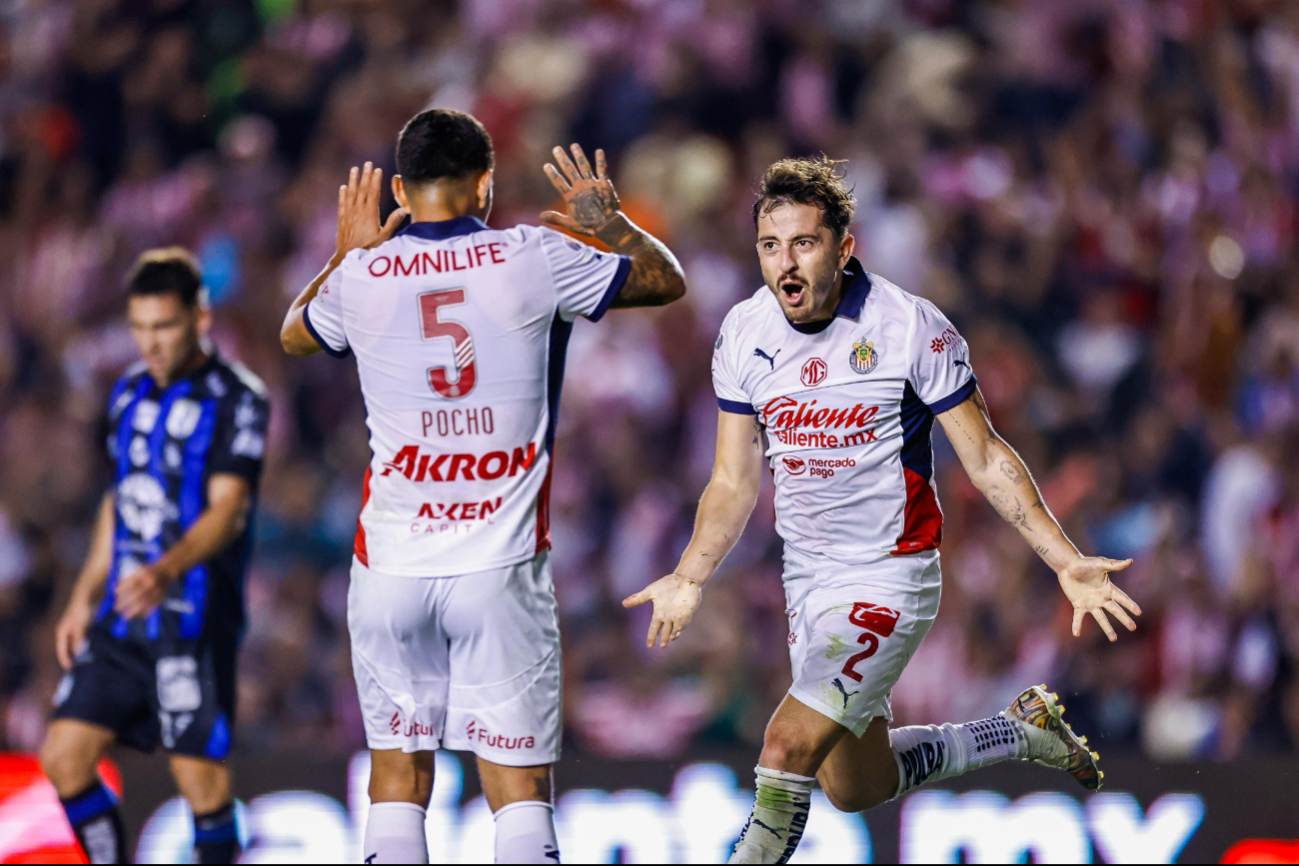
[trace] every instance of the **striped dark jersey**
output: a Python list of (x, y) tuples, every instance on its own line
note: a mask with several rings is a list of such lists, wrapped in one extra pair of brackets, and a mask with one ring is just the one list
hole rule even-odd
[(115, 526), (109, 584), (96, 619), (120, 638), (177, 641), (196, 640), (212, 628), (237, 633), (243, 626), (243, 580), (251, 549), (252, 511), (240, 537), (207, 562), (195, 566), (174, 583), (162, 605), (145, 619), (127, 622), (113, 611), (116, 582), (141, 564), (153, 562), (178, 541), (206, 508), (208, 479), (214, 474), (227, 473), (246, 478), (256, 494), (265, 447), (269, 410), (263, 383), (239, 364), (226, 362), (215, 354), (195, 372), (161, 389), (140, 363), (130, 368), (114, 387), (108, 404), (107, 451), (115, 471)]

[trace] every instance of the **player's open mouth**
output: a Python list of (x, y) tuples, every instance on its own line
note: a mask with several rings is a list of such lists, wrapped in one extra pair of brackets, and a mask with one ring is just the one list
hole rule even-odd
[(798, 306), (803, 298), (806, 290), (806, 287), (799, 283), (791, 281), (786, 281), (780, 285), (780, 290), (787, 303), (791, 306)]

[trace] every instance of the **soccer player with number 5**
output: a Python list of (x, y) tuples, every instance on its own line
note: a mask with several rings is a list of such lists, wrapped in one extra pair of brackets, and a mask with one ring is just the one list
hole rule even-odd
[(400, 207), (380, 226), (381, 171), (366, 163), (340, 190), (336, 256), (289, 308), (281, 341), (291, 355), (355, 353), (374, 454), (365, 481), (347, 606), (354, 668), (372, 758), (371, 802), (363, 843), (366, 863), (428, 863), (423, 820), (432, 790), (433, 750), (445, 748), (475, 752), (486, 798), (495, 816), (498, 863), (559, 862), (551, 812), (551, 766), (559, 757), (561, 725), (559, 628), (549, 562), (548, 503), (555, 427), (567, 340), (576, 316), (599, 320), (609, 308), (664, 305), (684, 295), (684, 276), (673, 254), (622, 214), (600, 150), (593, 169), (577, 144), (544, 168), (569, 211), (542, 213), (543, 221), (604, 242), (614, 252), (606, 254), (545, 227), (521, 226), (497, 231), (484, 224), (492, 205), (494, 156), (490, 137), (477, 119), (456, 111), (430, 110), (413, 117), (399, 136), (392, 190)]
[(832, 805), (847, 812), (870, 808), (921, 786), (1003, 760), (1028, 760), (1065, 770), (1089, 790), (1101, 787), (1096, 755), (1062, 720), (1063, 708), (1043, 686), (1026, 689), (998, 716), (964, 724), (891, 728), (890, 691), (936, 618), (939, 603), (942, 520), (933, 482), (930, 429), (937, 418), (972, 482), (1054, 571), (1074, 610), (1073, 633), (1092, 615), (1112, 642), (1116, 637), (1107, 613), (1134, 631), (1139, 608), (1108, 577), (1132, 562), (1082, 556), (1054, 520), (1022, 460), (991, 428), (963, 338), (934, 306), (865, 271), (852, 255), (855, 241), (848, 231), (855, 205), (832, 160), (784, 160), (767, 169), (753, 211), (765, 286), (729, 312), (716, 344), (712, 372), (720, 407), (715, 468), (698, 508), (695, 532), (675, 571), (624, 601), (625, 606), (654, 603), (647, 644), (665, 647), (689, 624), (707, 581), (740, 536), (757, 499), (764, 456), (775, 477), (777, 530), (783, 539), (793, 685), (767, 728), (758, 768), (756, 804), (732, 855), (732, 863), (784, 863), (794, 853), (806, 824), (812, 784), (818, 780)]

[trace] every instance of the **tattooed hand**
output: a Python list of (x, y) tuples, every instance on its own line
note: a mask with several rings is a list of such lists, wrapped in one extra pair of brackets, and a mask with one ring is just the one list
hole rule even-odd
[(542, 221), (580, 235), (597, 236), (612, 223), (620, 213), (619, 199), (607, 174), (605, 155), (602, 149), (597, 149), (595, 155), (596, 165), (594, 173), (582, 148), (576, 142), (571, 147), (573, 159), (561, 147), (555, 146), (553, 153), (559, 168), (548, 162), (543, 168), (556, 189), (563, 197), (568, 213), (564, 214), (554, 211), (548, 211), (541, 214)]
[(548, 210), (539, 216), (543, 222), (578, 235), (597, 238), (615, 252), (631, 259), (631, 271), (610, 305), (614, 307), (658, 306), (677, 300), (685, 294), (684, 273), (676, 259), (665, 245), (635, 225), (620, 209), (619, 199), (608, 176), (604, 151), (596, 149), (596, 168), (593, 172), (581, 146), (572, 144), (572, 160), (561, 147), (554, 147), (553, 154), (560, 167), (547, 163), (544, 167), (546, 174), (564, 199), (568, 214)]

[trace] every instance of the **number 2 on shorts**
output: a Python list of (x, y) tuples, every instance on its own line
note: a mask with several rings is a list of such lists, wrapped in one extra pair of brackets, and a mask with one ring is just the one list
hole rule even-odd
[(900, 615), (898, 611), (878, 605), (857, 602), (849, 616), (850, 623), (866, 630), (858, 637), (857, 642), (866, 645), (866, 649), (850, 657), (842, 669), (842, 673), (856, 682), (862, 682), (863, 676), (855, 670), (857, 664), (873, 656), (879, 648), (879, 638), (877, 634), (886, 638), (892, 635)]
[(459, 375), (454, 383), (449, 380), (446, 367), (433, 367), (428, 370), (429, 384), (434, 393), (446, 399), (458, 399), (467, 396), (473, 389), (476, 383), (476, 370), (475, 355), (471, 333), (460, 323), (451, 319), (443, 319), (442, 312), (444, 307), (461, 305), (466, 302), (465, 289), (459, 288), (421, 294), (418, 299), (420, 309), (422, 336), (425, 340), (447, 337), (453, 341), (455, 357), (454, 363)]

